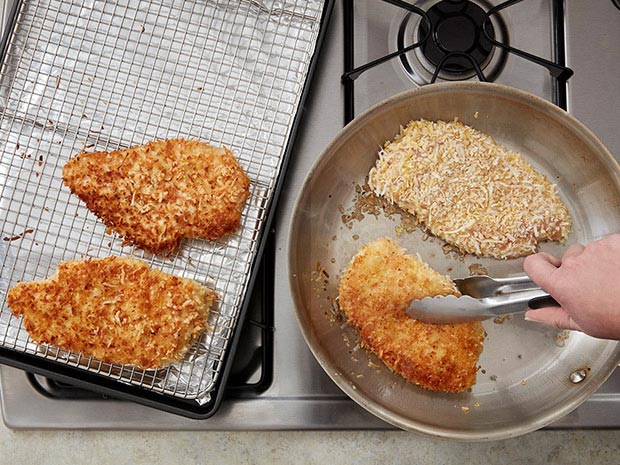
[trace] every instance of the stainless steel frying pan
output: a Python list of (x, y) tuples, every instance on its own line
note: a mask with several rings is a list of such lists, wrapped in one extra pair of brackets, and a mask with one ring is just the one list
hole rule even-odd
[(399, 127), (414, 119), (449, 120), (456, 118), (491, 135), (496, 141), (520, 152), (539, 170), (555, 182), (574, 219), (568, 244), (544, 244), (540, 249), (559, 256), (567, 245), (574, 242), (585, 243), (620, 230), (620, 168), (599, 140), (580, 122), (554, 105), (522, 91), (494, 84), (469, 82), (430, 85), (395, 96), (370, 109), (342, 130), (320, 156), (307, 178), (297, 202), (290, 229), (289, 248), (290, 285), (301, 331), (320, 364), (341, 389), (360, 405), (385, 421), (404, 429), (457, 440), (489, 440), (515, 436), (543, 427), (571, 411), (595, 392), (620, 362), (620, 345), (616, 342), (595, 339), (580, 333), (567, 333), (526, 321), (520, 315), (499, 323), (491, 320), (484, 323), (487, 335), (475, 386), (468, 392), (454, 395), (430, 392), (417, 387), (389, 370), (373, 355), (359, 347), (357, 333), (345, 324), (333, 307), (340, 275), (359, 247), (377, 237), (390, 236), (413, 253), (417, 253), (435, 269), (454, 278), (468, 276), (471, 264), (483, 265), (492, 276), (507, 276), (522, 273), (522, 259), (500, 261), (467, 256), (463, 261), (451, 254), (444, 254), (440, 239), (425, 239), (421, 231), (397, 234), (398, 221), (382, 215), (367, 217), (348, 226), (343, 223), (341, 209), (347, 210), (354, 203), (356, 183), (361, 185), (376, 159), (379, 147), (399, 132)]

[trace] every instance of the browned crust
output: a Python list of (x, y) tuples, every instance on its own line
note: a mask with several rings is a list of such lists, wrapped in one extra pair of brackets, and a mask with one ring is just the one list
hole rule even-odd
[(439, 274), (413, 255), (407, 255), (403, 249), (390, 239), (382, 238), (367, 244), (358, 251), (345, 271), (339, 286), (339, 305), (347, 316), (349, 325), (359, 330), (362, 344), (374, 353), (389, 367), (409, 381), (429, 390), (455, 392), (465, 391), (475, 384), (478, 358), (482, 350), (484, 331), (481, 323), (473, 323), (442, 325), (427, 324), (410, 318), (405, 311), (410, 301), (428, 296), (459, 294), (453, 282), (446, 276)]
[(102, 259), (93, 259), (61, 263), (56, 274), (46, 280), (20, 283), (8, 291), (8, 304), (15, 316), (23, 316), (23, 325), (33, 340), (39, 344), (48, 344), (76, 353), (80, 353), (109, 363), (132, 364), (145, 369), (159, 368), (183, 358), (190, 346), (207, 327), (208, 310), (216, 298), (215, 292), (190, 279), (176, 277), (150, 268), (142, 261), (127, 258), (109, 257)]
[(107, 225), (127, 241), (154, 253), (168, 253), (176, 249), (184, 237), (194, 237), (215, 240), (236, 230), (240, 224), (241, 211), (249, 195), (249, 180), (232, 153), (226, 148), (215, 148), (201, 141), (178, 139), (154, 141), (143, 145), (110, 152), (81, 153), (69, 159), (63, 168), (63, 182)]

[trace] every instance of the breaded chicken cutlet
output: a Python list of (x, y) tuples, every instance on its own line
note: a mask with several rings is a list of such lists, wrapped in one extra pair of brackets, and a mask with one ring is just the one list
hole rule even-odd
[(424, 323), (413, 319), (405, 313), (411, 300), (435, 295), (460, 295), (453, 282), (447, 277), (433, 270), (424, 262), (412, 255), (406, 254), (404, 249), (389, 238), (381, 238), (364, 245), (353, 258), (344, 273), (339, 285), (339, 305), (346, 315), (349, 324), (359, 331), (362, 345), (374, 353), (390, 368), (411, 382), (431, 391), (462, 392), (475, 384), (478, 358), (482, 350), (484, 331), (481, 322), (440, 325)]
[(8, 305), (15, 316), (23, 316), (23, 325), (32, 339), (39, 344), (53, 345), (65, 350), (86, 355), (105, 362), (135, 365), (144, 369), (160, 368), (179, 360), (186, 354), (190, 346), (207, 327), (208, 310), (216, 298), (215, 292), (190, 279), (176, 277), (151, 268), (144, 262), (129, 258), (110, 257), (60, 263), (56, 274), (46, 280), (20, 283), (8, 291)]
[(232, 153), (224, 147), (216, 148), (200, 141), (179, 139), (154, 141), (143, 145), (110, 152), (81, 153), (69, 159), (63, 168), (63, 182), (95, 214), (111, 229), (115, 231), (126, 241), (154, 253), (168, 253), (176, 249), (183, 237), (215, 240), (236, 230), (240, 224), (241, 211), (249, 195), (249, 179)]
[(387, 142), (379, 154), (379, 159), (369, 173), (369, 185), (377, 195), (384, 196), (393, 203), (414, 214), (432, 233), (466, 253), (503, 259), (527, 255), (535, 252), (538, 243), (544, 241), (565, 241), (571, 226), (571, 218), (567, 209), (559, 197), (556, 186), (550, 183), (545, 176), (537, 171), (519, 154), (497, 143), (489, 136), (456, 120), (451, 122), (419, 120), (410, 122), (392, 141)]

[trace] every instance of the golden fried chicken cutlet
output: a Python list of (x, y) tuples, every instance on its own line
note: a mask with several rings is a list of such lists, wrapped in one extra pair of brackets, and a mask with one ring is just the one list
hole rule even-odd
[(242, 208), (249, 196), (249, 179), (231, 152), (224, 147), (216, 148), (200, 141), (179, 139), (170, 139), (151, 142), (145, 145), (109, 152), (82, 153), (70, 158), (63, 168), (63, 181), (106, 225), (125, 239), (126, 243), (131, 243), (154, 253), (168, 253), (176, 249), (183, 238), (194, 237), (215, 240), (234, 231), (239, 227)]
[(389, 238), (381, 238), (364, 245), (353, 258), (344, 273), (339, 285), (339, 305), (346, 315), (350, 325), (359, 331), (362, 345), (377, 355), (388, 367), (402, 375), (405, 379), (426, 389), (434, 391), (461, 392), (475, 384), (478, 358), (482, 350), (484, 335), (483, 326), (480, 322), (439, 325), (425, 323), (412, 319), (405, 312), (411, 300), (435, 295), (460, 295), (453, 282), (447, 277), (433, 270), (424, 262), (412, 255), (406, 254), (404, 249)]
[(144, 262), (129, 258), (110, 257), (60, 263), (56, 274), (46, 280), (20, 283), (8, 291), (8, 305), (15, 316), (23, 316), (23, 325), (33, 340), (39, 344), (53, 345), (65, 350), (86, 355), (105, 362), (135, 365), (144, 369), (160, 368), (179, 360), (185, 355), (189, 347), (207, 327), (208, 310), (216, 298), (215, 292), (190, 279), (176, 277), (151, 268)]
[(544, 241), (565, 241), (571, 226), (571, 218), (567, 209), (559, 197), (556, 186), (550, 183), (545, 176), (537, 171), (519, 154), (497, 143), (489, 136), (458, 121), (437, 121), (413, 120), (391, 141), (387, 142), (379, 154), (379, 159), (369, 173), (369, 184), (376, 194), (382, 196), (413, 214), (434, 234), (466, 253), (503, 259), (528, 255), (535, 252), (538, 243)]

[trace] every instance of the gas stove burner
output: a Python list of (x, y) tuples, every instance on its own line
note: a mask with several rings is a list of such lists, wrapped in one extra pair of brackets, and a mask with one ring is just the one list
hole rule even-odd
[[(483, 70), (486, 80), (491, 81), (495, 79), (503, 67), (507, 54), (502, 50), (496, 49), (484, 33), (484, 22), (487, 12), (492, 7), (481, 2), (475, 3), (469, 0), (440, 0), (426, 10), (431, 25), (418, 15), (408, 13), (401, 22), (397, 36), (397, 46), (401, 49), (416, 41), (422, 41), (421, 47), (400, 56), (401, 63), (409, 76), (418, 84), (422, 85), (431, 82), (434, 72), (440, 67), (438, 74), (439, 79), (451, 81), (470, 79), (476, 75), (476, 66)], [(507, 39), (507, 32), (504, 24), (499, 15), (495, 14), (490, 17), (486, 30), (491, 38), (505, 43)], [(432, 32), (429, 36), (429, 25)]]
[[(456, 74), (471, 73), (474, 69), (473, 61), (462, 55), (447, 57), (450, 53), (459, 52), (467, 54), (481, 67), (488, 60), (493, 48), (492, 44), (483, 33), (483, 27), (486, 13), (481, 7), (469, 1), (442, 0), (427, 11), (434, 33), (422, 46), (422, 51), (425, 57), (435, 66), (440, 66), (444, 57), (443, 70)], [(428, 23), (421, 21), (418, 31), (418, 37), (421, 41), (429, 32)], [(491, 24), (487, 29), (490, 37), (495, 38), (494, 29)]]

